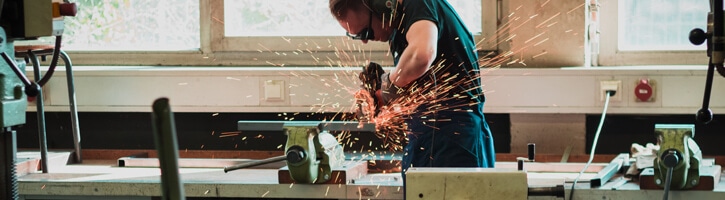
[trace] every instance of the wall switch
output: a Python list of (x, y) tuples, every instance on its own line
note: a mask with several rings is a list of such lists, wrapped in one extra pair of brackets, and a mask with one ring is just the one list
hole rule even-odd
[(285, 86), (284, 80), (268, 80), (264, 82), (264, 99), (267, 101), (284, 101), (285, 91), (285, 89), (284, 84)]

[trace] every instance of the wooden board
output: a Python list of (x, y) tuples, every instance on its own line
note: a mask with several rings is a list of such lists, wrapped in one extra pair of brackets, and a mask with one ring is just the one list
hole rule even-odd
[[(697, 190), (712, 191), (719, 182), (720, 181), (721, 169), (721, 165), (714, 165), (710, 166), (700, 166), (700, 177), (699, 184), (692, 188), (687, 190)], [(655, 182), (654, 175), (654, 170), (644, 170), (641, 174), (639, 179), (640, 183), (640, 189), (658, 189), (660, 190), (664, 188), (658, 186)]]
[[(319, 184), (345, 184), (350, 183), (356, 178), (362, 177), (367, 175), (367, 162), (363, 161), (345, 161), (342, 167), (332, 169), (331, 177), (332, 177), (329, 181)], [(280, 184), (290, 184), (295, 182), (291, 177), (288, 167), (284, 166), (278, 170), (278, 179)]]

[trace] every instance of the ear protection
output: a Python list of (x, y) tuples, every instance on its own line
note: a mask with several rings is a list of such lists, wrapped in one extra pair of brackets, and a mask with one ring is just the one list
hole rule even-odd
[(369, 0), (367, 4), (369, 5), (369, 9), (379, 16), (392, 16), (393, 12), (396, 8), (397, 4), (397, 0)]

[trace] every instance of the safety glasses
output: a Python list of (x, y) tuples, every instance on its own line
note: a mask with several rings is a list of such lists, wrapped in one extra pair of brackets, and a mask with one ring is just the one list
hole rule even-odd
[(371, 10), (370, 14), (369, 23), (368, 27), (365, 28), (360, 31), (359, 33), (355, 34), (351, 34), (348, 32), (345, 34), (349, 37), (354, 40), (369, 40), (374, 39), (374, 33), (372, 28), (372, 17), (373, 13)]

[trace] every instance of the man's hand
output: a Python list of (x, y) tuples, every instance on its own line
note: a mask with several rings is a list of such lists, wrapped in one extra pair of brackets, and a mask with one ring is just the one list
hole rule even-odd
[(362, 89), (366, 90), (373, 100), (372, 105), (374, 105), (376, 110), (375, 114), (377, 115), (379, 109), (382, 104), (380, 100), (382, 100), (376, 94), (381, 88), (382, 84), (382, 80), (381, 76), (384, 72), (382, 66), (374, 62), (370, 62), (367, 66), (363, 68), (363, 71), (359, 74), (359, 78), (362, 83)]
[(382, 83), (380, 95), (382, 101), (380, 102), (384, 105), (390, 105), (391, 102), (395, 101), (405, 95), (407, 90), (404, 88), (399, 87), (394, 84), (393, 83), (390, 79), (390, 73), (384, 73), (381, 78), (382, 78)]

